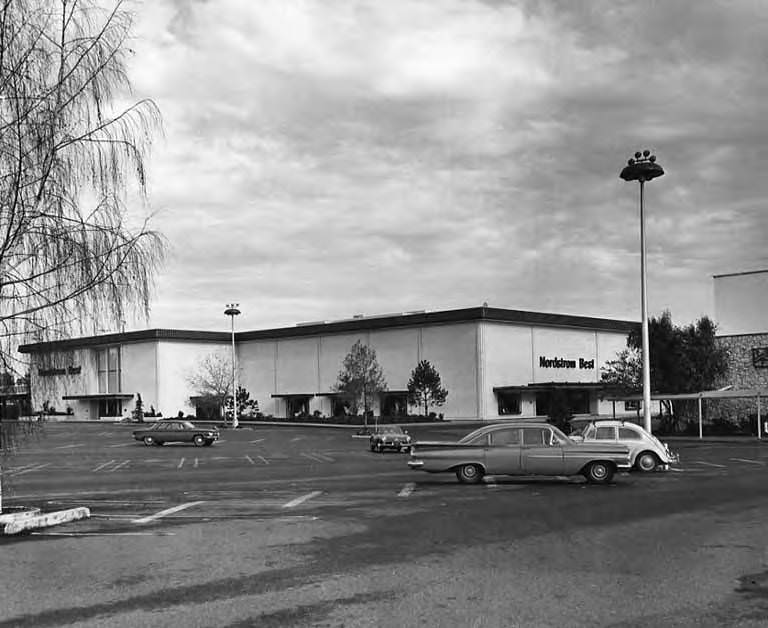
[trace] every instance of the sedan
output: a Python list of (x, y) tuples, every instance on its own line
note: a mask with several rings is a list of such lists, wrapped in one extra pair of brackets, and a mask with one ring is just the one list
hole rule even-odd
[(146, 428), (133, 431), (133, 438), (139, 441), (143, 441), (145, 445), (162, 445), (168, 442), (190, 442), (197, 446), (209, 446), (219, 439), (219, 432), (217, 428), (205, 428), (197, 427), (187, 420), (162, 420)]
[(628, 446), (630, 451), (630, 461), (634, 469), (641, 472), (649, 472), (659, 469), (668, 471), (670, 464), (679, 462), (679, 455), (670, 451), (668, 446), (640, 426), (633, 423), (617, 420), (595, 420), (586, 425), (580, 434), (571, 435), (571, 439), (591, 444), (596, 443), (616, 443)]
[(602, 484), (610, 482), (616, 471), (630, 469), (629, 449), (624, 445), (608, 443), (576, 443), (555, 427), (546, 423), (508, 423), (483, 427), (469, 434), (457, 442), (439, 442), (417, 441), (412, 445), (409, 467), (433, 473), (454, 472), (461, 483), (478, 483), (484, 475), (583, 475), (589, 483)]

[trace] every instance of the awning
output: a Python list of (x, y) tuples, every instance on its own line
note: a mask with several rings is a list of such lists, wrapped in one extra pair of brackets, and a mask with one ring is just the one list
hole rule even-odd
[(275, 393), (270, 395), (273, 398), (300, 398), (313, 397), (317, 394), (313, 393)]
[(525, 385), (510, 385), (493, 387), (493, 392), (514, 392), (539, 391), (556, 389), (565, 390), (609, 390), (614, 388), (601, 382), (555, 382), (537, 383), (539, 382)]
[(102, 400), (114, 400), (131, 399), (135, 396), (131, 393), (104, 393), (100, 394), (86, 394), (66, 395), (62, 396), (62, 400), (75, 400), (88, 401), (93, 400), (97, 401)]

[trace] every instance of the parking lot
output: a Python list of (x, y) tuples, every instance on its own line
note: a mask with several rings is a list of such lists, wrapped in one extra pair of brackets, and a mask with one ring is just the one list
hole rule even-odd
[[(565, 572), (576, 574), (561, 593), (563, 614), (594, 586), (627, 601), (620, 617), (642, 617), (668, 626), (665, 613), (683, 617), (701, 597), (690, 590), (689, 579), (669, 579), (683, 567), (695, 570), (710, 603), (733, 604), (733, 579), (757, 570), (768, 557), (763, 540), (768, 446), (756, 441), (670, 441), (671, 448), (679, 452), (682, 462), (667, 473), (619, 474), (610, 486), (589, 486), (580, 478), (487, 478), (481, 486), (460, 485), (452, 474), (431, 475), (407, 469), (405, 453), (370, 453), (365, 440), (352, 438), (353, 429), (250, 425), (238, 430), (222, 429), (220, 440), (211, 447), (176, 444), (148, 447), (131, 439), (132, 425), (46, 424), (43, 436), (29, 441), (7, 462), (4, 479), (5, 505), (34, 505), (51, 510), (87, 505), (91, 518), (17, 537), (0, 539), (3, 554), (20, 562), (12, 583), (7, 573), (5, 598), (17, 619), (0, 625), (102, 625), (107, 614), (112, 625), (142, 625), (150, 612), (166, 618), (157, 625), (173, 625), (180, 616), (186, 625), (228, 625), (225, 621), (201, 620), (192, 609), (201, 586), (212, 595), (215, 609), (233, 625), (257, 618), (259, 625), (396, 625), (392, 605), (425, 617), (425, 625), (493, 625), (512, 610), (503, 605), (490, 613), (479, 601), (498, 589), (497, 575), (518, 579), (528, 573), (513, 609), (531, 611)], [(24, 584), (40, 579), (62, 592), (44, 599), (8, 598)], [(469, 429), (440, 425), (409, 428), (415, 438), (456, 438)], [(642, 607), (615, 579), (618, 574), (657, 599), (653, 608)], [(469, 624), (436, 624), (426, 609), (449, 614), (460, 606)], [(457, 567), (474, 575), (468, 587), (478, 599), (465, 600), (453, 584)], [(405, 582), (436, 589), (437, 598), (419, 602)], [(595, 626), (612, 615), (601, 601), (590, 614)], [(750, 547), (725, 556), (710, 548), (715, 545)], [(88, 596), (71, 581), (72, 573), (89, 581)], [(267, 581), (275, 591), (294, 591), (277, 602), (263, 585)], [(56, 556), (42, 573), (37, 565)], [(721, 572), (711, 572), (712, 560)]]

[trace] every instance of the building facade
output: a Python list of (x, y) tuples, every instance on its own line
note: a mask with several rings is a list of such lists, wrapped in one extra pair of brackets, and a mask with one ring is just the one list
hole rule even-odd
[[(264, 414), (287, 418), (316, 413), (329, 417), (344, 412), (344, 400), (333, 390), (344, 359), (357, 340), (375, 349), (389, 389), (374, 401), (374, 414), (386, 416), (420, 412), (407, 405), (407, 385), (412, 371), (421, 360), (428, 360), (437, 370), (449, 395), (443, 406), (431, 409), (449, 419), (492, 419), (545, 416), (554, 390), (564, 390), (574, 415), (610, 415), (613, 404), (602, 399), (600, 368), (626, 346), (627, 335), (638, 323), (618, 320), (481, 307), (456, 310), (371, 316), (328, 322), (300, 323), (291, 327), (235, 333), (239, 385), (245, 388)], [(197, 391), (191, 389), (190, 377), (205, 357), (216, 354), (229, 359), (232, 350), (230, 333), (154, 329), (24, 345), (19, 349), (31, 357), (30, 383), (33, 408), (70, 409), (73, 418), (94, 420), (129, 416), (140, 394), (145, 411), (152, 408), (167, 416), (195, 412)]]
[[(735, 390), (749, 389), (753, 390), (768, 389), (768, 270), (714, 275), (714, 289), (715, 321), (717, 325), (716, 341), (727, 353), (727, 371), (722, 384), (730, 386)], [(735, 416), (747, 416), (755, 412), (755, 401), (750, 399), (722, 401), (720, 405), (721, 412)]]

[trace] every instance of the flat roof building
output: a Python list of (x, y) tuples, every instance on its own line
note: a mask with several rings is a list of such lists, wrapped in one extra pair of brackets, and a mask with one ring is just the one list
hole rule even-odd
[[(428, 360), (437, 370), (449, 395), (444, 405), (433, 409), (449, 419), (492, 419), (546, 416), (553, 389), (565, 390), (573, 412), (578, 415), (610, 415), (612, 403), (601, 400), (600, 368), (626, 346), (627, 335), (640, 324), (631, 321), (485, 307), (365, 316), (336, 321), (303, 323), (288, 327), (234, 333), (239, 382), (267, 415), (282, 417), (318, 413), (328, 417), (343, 411), (343, 400), (333, 391), (343, 360), (357, 340), (375, 349), (389, 389), (374, 402), (374, 413), (385, 416), (420, 412), (407, 404), (406, 389), (412, 371), (421, 360)], [(44, 404), (60, 411), (69, 407), (77, 419), (128, 417), (140, 393), (145, 411), (152, 407), (166, 416), (199, 411), (189, 379), (206, 355), (219, 354), (229, 359), (232, 349), (230, 332), (152, 329), (22, 345), (20, 351), (29, 354), (32, 407), (39, 411)]]

